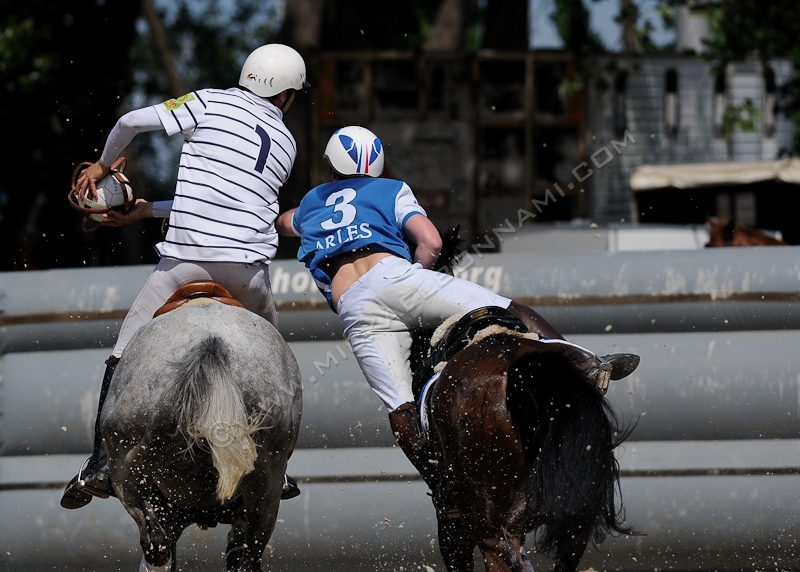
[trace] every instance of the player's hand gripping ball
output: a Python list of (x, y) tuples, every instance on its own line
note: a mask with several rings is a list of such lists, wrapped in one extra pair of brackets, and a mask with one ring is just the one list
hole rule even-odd
[(111, 172), (96, 183), (97, 199), (90, 198), (87, 194), (83, 199), (77, 198), (81, 206), (91, 211), (90, 218), (99, 222), (103, 221), (102, 215), (110, 210), (126, 210), (126, 205), (133, 200), (133, 192), (129, 181), (125, 175), (119, 172)]
[(76, 168), (73, 177), (72, 189), (69, 195), (69, 202), (72, 207), (84, 215), (84, 228), (88, 219), (98, 222), (104, 222), (103, 215), (111, 210), (126, 212), (136, 203), (136, 194), (127, 177), (119, 170), (114, 168), (121, 163), (118, 161), (109, 173), (95, 183), (97, 196), (93, 198), (88, 195), (80, 197), (75, 184), (81, 171), (92, 163), (83, 163)]

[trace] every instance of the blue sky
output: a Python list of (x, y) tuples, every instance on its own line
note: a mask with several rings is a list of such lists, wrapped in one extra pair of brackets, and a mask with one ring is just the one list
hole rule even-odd
[[(602, 39), (607, 49), (614, 51), (621, 50), (621, 33), (620, 26), (613, 21), (619, 10), (619, 0), (601, 0), (596, 2), (591, 0), (583, 0), (591, 14), (591, 25), (594, 30)], [(531, 47), (536, 49), (545, 48), (562, 48), (562, 43), (550, 18), (553, 8), (553, 0), (530, 0), (531, 40)], [(661, 17), (654, 11), (658, 0), (642, 0), (638, 2), (642, 15), (641, 21), (648, 20), (656, 27), (651, 37), (656, 45), (664, 45), (674, 41), (674, 32), (664, 29)]]

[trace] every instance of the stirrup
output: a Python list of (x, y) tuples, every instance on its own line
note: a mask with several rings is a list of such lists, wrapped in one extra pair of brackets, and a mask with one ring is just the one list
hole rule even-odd
[[(70, 510), (80, 508), (87, 505), (95, 497), (106, 499), (110, 496), (116, 496), (110, 482), (110, 475), (102, 470), (96, 470), (92, 473), (87, 473), (87, 468), (94, 455), (86, 459), (82, 464), (77, 475), (72, 478), (65, 488), (60, 503), (62, 507)], [(94, 465), (100, 461), (95, 460)]]
[[(110, 474), (107, 468), (107, 459), (104, 464), (102, 459), (94, 459), (94, 454), (83, 462), (77, 476), (77, 485), (84, 491), (94, 496), (105, 499), (114, 494), (110, 481)], [(88, 470), (91, 468), (95, 469), (91, 472)]]
[(597, 364), (591, 369), (587, 375), (587, 380), (594, 385), (597, 390), (604, 396), (607, 392), (609, 387), (609, 383), (612, 378), (612, 365), (602, 358), (598, 358)]
[(77, 509), (87, 505), (91, 502), (93, 496), (87, 492), (84, 492), (82, 487), (78, 483), (79, 475), (72, 478), (65, 488), (60, 501), (60, 504), (63, 508), (71, 510)]

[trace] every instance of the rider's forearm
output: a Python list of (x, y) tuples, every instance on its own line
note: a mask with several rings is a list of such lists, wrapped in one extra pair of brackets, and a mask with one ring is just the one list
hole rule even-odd
[(421, 264), (425, 269), (433, 269), (433, 268), (437, 261), (439, 256), (440, 250), (436, 250), (425, 244), (418, 244), (415, 251), (413, 262)]
[(275, 222), (275, 228), (280, 235), (290, 237), (300, 236), (293, 227), (292, 222), (293, 216), (296, 209), (291, 209), (279, 215)]
[(122, 116), (117, 122), (108, 137), (100, 160), (104, 166), (110, 167), (138, 133), (164, 129), (154, 107), (150, 106), (132, 111)]

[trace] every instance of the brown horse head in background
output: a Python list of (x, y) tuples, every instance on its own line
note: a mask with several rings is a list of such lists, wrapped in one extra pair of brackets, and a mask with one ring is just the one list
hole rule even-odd
[(786, 245), (787, 243), (759, 230), (744, 225), (736, 224), (732, 218), (722, 218), (718, 219), (707, 216), (707, 222), (709, 226), (709, 242), (704, 246), (709, 247), (738, 246), (765, 246)]

